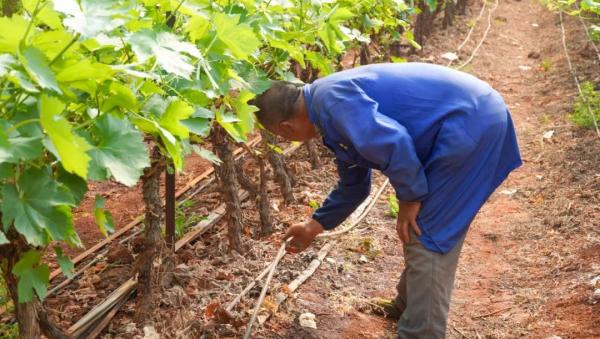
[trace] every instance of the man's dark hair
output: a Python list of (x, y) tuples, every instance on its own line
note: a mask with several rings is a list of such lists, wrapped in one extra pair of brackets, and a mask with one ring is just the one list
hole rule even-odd
[(253, 101), (253, 105), (257, 106), (259, 110), (255, 114), (259, 121), (264, 126), (274, 126), (283, 121), (287, 120), (293, 116), (295, 104), (301, 95), (304, 84), (295, 83), (284, 81), (273, 81), (271, 87), (262, 94), (257, 96)]

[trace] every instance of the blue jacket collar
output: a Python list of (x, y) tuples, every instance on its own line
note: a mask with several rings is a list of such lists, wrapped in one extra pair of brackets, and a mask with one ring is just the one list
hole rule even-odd
[(314, 110), (312, 103), (312, 95), (310, 87), (312, 87), (308, 84), (302, 88), (306, 107), (307, 107), (309, 121), (314, 124), (319, 128), (317, 129), (321, 129), (318, 113)]

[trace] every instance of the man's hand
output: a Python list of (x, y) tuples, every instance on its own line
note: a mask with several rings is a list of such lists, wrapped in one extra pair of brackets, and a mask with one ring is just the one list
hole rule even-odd
[(407, 202), (399, 201), (399, 211), (398, 213), (396, 229), (400, 238), (404, 244), (408, 244), (410, 242), (409, 231), (409, 227), (413, 229), (418, 236), (422, 235), (420, 229), (416, 222), (417, 216), (421, 207), (421, 202)]
[(295, 224), (289, 227), (286, 233), (283, 238), (283, 242), (284, 241), (291, 238), (286, 248), (288, 253), (297, 253), (301, 252), (307, 248), (312, 242), (316, 236), (324, 230), (323, 226), (318, 222), (313, 219), (309, 221)]

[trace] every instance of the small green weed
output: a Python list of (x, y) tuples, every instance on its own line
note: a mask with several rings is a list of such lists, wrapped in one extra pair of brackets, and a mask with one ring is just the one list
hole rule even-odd
[(388, 200), (388, 215), (393, 218), (397, 218), (399, 210), (399, 206), (398, 201), (395, 195), (394, 194), (390, 194)]
[(594, 127), (594, 115), (596, 122), (600, 121), (600, 91), (596, 90), (594, 83), (587, 81), (581, 84), (582, 93), (576, 99), (574, 107), (574, 112), (569, 116), (570, 120), (574, 122), (577, 125), (584, 128), (590, 128)]
[(317, 209), (321, 206), (320, 205), (317, 201), (313, 200), (310, 200), (309, 202), (309, 206), (313, 209)]
[(541, 71), (545, 72), (549, 71), (552, 65), (550, 60), (549, 59), (546, 59), (542, 60), (539, 66), (539, 67)]

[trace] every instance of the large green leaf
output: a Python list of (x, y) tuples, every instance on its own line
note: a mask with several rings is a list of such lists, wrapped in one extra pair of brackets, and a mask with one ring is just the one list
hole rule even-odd
[(251, 54), (258, 50), (261, 43), (252, 29), (249, 25), (243, 23), (239, 24), (239, 15), (229, 15), (222, 13), (216, 13), (213, 18), (213, 24), (216, 30), (217, 37), (224, 43), (225, 43), (233, 55), (233, 56), (247, 61)]
[(157, 32), (153, 30), (145, 29), (131, 35), (128, 40), (133, 50), (139, 61), (143, 63), (152, 57), (156, 57), (156, 62), (166, 71), (173, 74), (189, 79), (194, 70), (194, 66), (190, 62), (188, 55), (196, 58), (200, 58), (200, 51), (191, 43), (180, 41), (177, 36), (169, 32)]
[[(51, 6), (47, 4), (43, 4), (40, 11), (36, 14), (36, 19), (40, 21), (52, 29), (60, 29), (62, 26), (61, 20), (59, 14), (53, 10)], [(42, 2), (35, 0), (22, 0), (23, 7), (30, 13), (34, 13), (33, 12), (37, 4)], [(48, 0), (45, 1), (51, 3), (54, 1)], [(60, 2), (64, 0), (56, 0)]]
[(90, 157), (86, 152), (92, 148), (85, 139), (73, 133), (71, 124), (60, 115), (65, 108), (65, 104), (58, 99), (44, 94), (39, 99), (40, 122), (42, 126), (50, 138), (60, 157), (60, 160), (63, 166), (68, 172), (76, 174), (83, 178), (87, 178)]
[(39, 157), (42, 153), (42, 145), (40, 137), (15, 137), (6, 139), (7, 143), (0, 142), (0, 163), (4, 162), (13, 163), (18, 163), (21, 161), (25, 161), (32, 160)]
[(56, 76), (57, 81), (63, 83), (70, 83), (79, 81), (90, 80), (101, 82), (111, 78), (115, 72), (112, 68), (104, 64), (94, 62), (88, 59), (83, 59), (75, 62), (71, 62), (63, 66)]
[(269, 43), (272, 47), (280, 49), (288, 53), (290, 57), (297, 61), (302, 68), (306, 68), (305, 62), (303, 52), (302, 54), (302, 49), (292, 45), (288, 42), (284, 40), (272, 38), (269, 39)]
[(255, 118), (253, 113), (258, 111), (258, 107), (248, 104), (248, 102), (256, 96), (252, 92), (244, 90), (239, 93), (232, 105), (235, 112), (237, 116), (240, 120), (237, 124), (241, 133), (245, 135), (253, 131), (255, 123)]
[(135, 110), (137, 107), (137, 100), (135, 95), (130, 88), (118, 82), (111, 82), (109, 89), (110, 94), (106, 100), (102, 104), (101, 111), (108, 112), (116, 108), (123, 108), (129, 110)]
[(57, 177), (56, 179), (62, 184), (66, 186), (70, 191), (75, 201), (75, 204), (78, 205), (84, 198), (85, 194), (88, 190), (87, 181), (77, 175), (67, 172), (62, 166), (58, 166), (56, 173)]
[(49, 280), (50, 268), (45, 264), (41, 263), (41, 254), (35, 250), (31, 250), (23, 254), (23, 255), (13, 268), (12, 272), (18, 279), (18, 283), (17, 287), (18, 291), (18, 299), (19, 303), (24, 303), (33, 300), (35, 291), (39, 299), (43, 300), (47, 293), (47, 287)]
[(34, 246), (43, 246), (54, 240), (63, 240), (72, 245), (79, 245), (80, 241), (73, 226), (72, 215), (70, 209), (75, 202), (67, 187), (60, 184), (52, 177), (50, 167), (40, 169), (29, 169), (21, 173), (17, 184), (8, 184), (4, 186), (2, 194), (3, 198), (2, 209), (2, 220), (5, 230), (14, 223), (15, 229), (24, 236), (28, 243)]
[(192, 133), (201, 137), (205, 137), (209, 136), (211, 124), (210, 120), (201, 117), (197, 118), (192, 117), (192, 118), (187, 119), (179, 121), (183, 125)]
[(184, 120), (188, 118), (194, 113), (194, 109), (189, 105), (180, 99), (176, 99), (170, 102), (166, 110), (159, 121), (160, 126), (167, 130), (175, 136), (182, 138), (189, 138), (189, 131), (186, 125), (182, 124), (180, 120)]
[(19, 45), (20, 40), (23, 38), (28, 26), (28, 20), (21, 16), (17, 15), (13, 15), (11, 18), (5, 17), (0, 17), (0, 52), (4, 52), (15, 53), (18, 51)]
[(197, 41), (201, 39), (209, 32), (210, 28), (210, 21), (203, 17), (202, 16), (194, 15), (187, 22), (184, 29), (188, 32), (192, 41)]
[(53, 72), (49, 66), (48, 61), (43, 53), (39, 49), (29, 46), (22, 49), (19, 55), (22, 62), (30, 76), (44, 89), (51, 89), (60, 94), (61, 92)]
[(122, 1), (108, 0), (81, 0), (80, 4), (74, 0), (56, 0), (54, 3), (54, 9), (59, 12), (63, 13), (66, 17), (63, 22), (65, 26), (80, 34), (84, 37), (95, 37), (104, 32), (109, 32), (118, 27), (126, 23), (125, 17), (127, 16), (128, 8), (124, 7)]
[(144, 169), (150, 165), (146, 146), (143, 140), (141, 133), (131, 125), (128, 121), (119, 119), (109, 114), (105, 114), (97, 120), (93, 129), (95, 136), (97, 140), (90, 153), (92, 157), (92, 166), (91, 177), (96, 180), (107, 179), (110, 174), (119, 182), (128, 186), (132, 186), (136, 184)]

